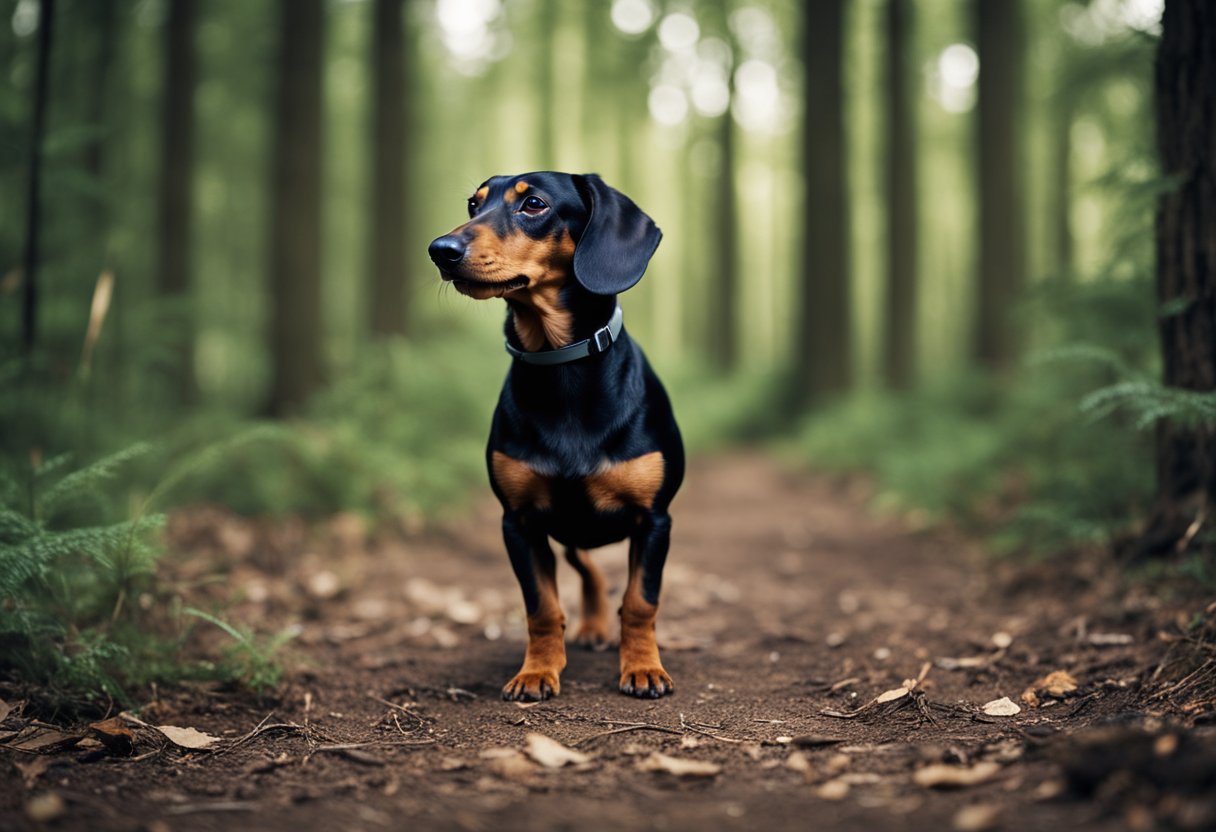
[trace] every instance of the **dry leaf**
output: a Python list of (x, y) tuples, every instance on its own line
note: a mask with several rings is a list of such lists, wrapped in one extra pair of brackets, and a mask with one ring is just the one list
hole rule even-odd
[(821, 784), (815, 791), (816, 795), (823, 800), (834, 801), (838, 801), (844, 799), (849, 794), (851, 787), (849, 783), (840, 779), (836, 779)]
[(812, 773), (812, 766), (809, 759), (806, 754), (800, 751), (795, 751), (790, 754), (785, 763), (786, 767), (803, 774), (808, 779)]
[(194, 750), (199, 750), (207, 748), (221, 739), (191, 728), (184, 728), (168, 725), (153, 726), (171, 742), (178, 747)]
[(1061, 698), (1077, 690), (1079, 682), (1067, 671), (1057, 670), (1037, 680), (1033, 685), (1034, 691), (1041, 691), (1053, 697)]
[(135, 735), (120, 717), (112, 717), (112, 718), (90, 724), (89, 729), (98, 740), (113, 754), (117, 756), (130, 756), (134, 749)]
[(916, 771), (913, 778), (915, 783), (926, 788), (960, 788), (978, 785), (989, 780), (1001, 770), (1000, 764), (992, 761), (983, 761), (971, 767), (943, 764), (934, 764)]
[(878, 696), (874, 701), (877, 705), (897, 700), (906, 696), (909, 694), (909, 688), (905, 686), (886, 691)]
[(962, 808), (955, 815), (953, 821), (953, 828), (959, 832), (982, 832), (995, 826), (1001, 809), (995, 804), (974, 804)]
[(60, 795), (54, 792), (46, 792), (32, 797), (25, 805), (26, 816), (31, 820), (37, 823), (46, 823), (60, 817), (66, 810), (66, 803)]
[(4, 721), (12, 710), (14, 707), (2, 699), (0, 699), (0, 722)]
[(529, 733), (526, 738), (526, 751), (529, 756), (538, 763), (547, 768), (559, 768), (567, 764), (580, 765), (589, 762), (590, 756), (567, 747), (547, 736), (537, 733)]
[(982, 709), (984, 713), (990, 716), (1012, 716), (1021, 712), (1021, 707), (1007, 697), (1002, 697), (999, 699), (993, 700), (985, 704)]
[(663, 772), (679, 777), (713, 777), (721, 771), (721, 765), (709, 762), (676, 758), (657, 752), (652, 752), (648, 757), (638, 763), (639, 770), (646, 771)]
[(1034, 687), (1029, 687), (1021, 693), (1020, 700), (1030, 708), (1037, 708), (1041, 704)]
[(536, 767), (518, 750), (510, 748), (490, 748), (482, 751), (479, 755), (482, 759), (488, 760), (491, 769), (500, 775), (509, 779), (524, 779), (531, 776)]
[(1131, 644), (1134, 640), (1132, 636), (1128, 634), (1114, 633), (1091, 633), (1088, 637), (1089, 644), (1096, 646), (1121, 646)]
[(40, 724), (33, 724), (23, 730), (8, 743), (9, 747), (16, 750), (34, 753), (53, 753), (70, 748), (78, 744), (82, 737), (78, 735), (69, 734), (48, 726)]

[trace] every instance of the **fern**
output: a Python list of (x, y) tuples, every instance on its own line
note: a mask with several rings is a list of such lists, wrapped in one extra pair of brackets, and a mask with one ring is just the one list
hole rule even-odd
[(1121, 411), (1129, 414), (1137, 430), (1146, 430), (1167, 419), (1183, 426), (1206, 429), (1216, 427), (1216, 392), (1196, 391), (1167, 386), (1147, 380), (1124, 380), (1093, 391), (1082, 399), (1079, 406), (1081, 411), (1095, 421)]

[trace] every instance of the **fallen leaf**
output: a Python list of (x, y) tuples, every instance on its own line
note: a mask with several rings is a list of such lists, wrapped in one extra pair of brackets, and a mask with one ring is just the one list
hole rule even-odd
[(14, 707), (2, 699), (0, 699), (0, 722), (4, 721), (12, 710)]
[(988, 666), (992, 660), (992, 656), (977, 656), (956, 658), (950, 657), (940, 657), (936, 660), (936, 664), (940, 669), (951, 670), (982, 668)]
[(906, 696), (909, 694), (909, 688), (902, 686), (900, 687), (886, 691), (878, 696), (874, 701), (877, 705), (897, 700)]
[(1088, 637), (1089, 644), (1096, 646), (1119, 646), (1131, 644), (1134, 640), (1132, 636), (1128, 634), (1114, 633), (1091, 633)]
[(833, 801), (838, 801), (844, 799), (849, 794), (851, 787), (849, 783), (843, 780), (838, 779), (825, 782), (816, 788), (815, 792), (818, 797), (824, 800)]
[(985, 714), (992, 716), (1012, 716), (1021, 712), (1021, 707), (1007, 697), (1002, 697), (999, 699), (993, 700), (985, 704), (982, 709)]
[(169, 725), (161, 725), (154, 728), (164, 735), (170, 742), (179, 747), (194, 750), (206, 749), (221, 739), (189, 727), (185, 728)]
[(677, 758), (666, 755), (656, 751), (651, 753), (648, 757), (638, 763), (638, 770), (668, 773), (678, 777), (713, 777), (721, 771), (721, 765), (710, 762)]
[(1035, 691), (1041, 691), (1051, 696), (1060, 698), (1077, 690), (1078, 686), (1077, 680), (1067, 671), (1057, 670), (1037, 680), (1032, 686)]
[(813, 748), (834, 745), (843, 742), (843, 738), (826, 735), (814, 734), (809, 734), (792, 737), (792, 745), (802, 748)]
[(500, 775), (509, 779), (525, 779), (532, 775), (536, 767), (518, 750), (510, 748), (490, 748), (482, 751), (479, 755), (482, 759), (488, 760), (490, 768)]
[(46, 823), (60, 817), (66, 810), (65, 800), (58, 794), (54, 792), (46, 792), (32, 797), (25, 805), (26, 816), (31, 820), (37, 823)]
[(812, 772), (812, 767), (809, 759), (806, 754), (800, 751), (794, 751), (788, 757), (785, 764), (787, 768), (803, 774), (804, 776), (809, 777)]
[(98, 740), (113, 754), (117, 756), (130, 756), (134, 749), (135, 735), (120, 717), (112, 717), (112, 718), (90, 724), (89, 729)]
[(567, 764), (581, 765), (588, 762), (591, 758), (584, 753), (571, 749), (547, 736), (537, 733), (529, 733), (526, 738), (526, 753), (536, 762), (547, 768), (559, 768)]
[(1034, 687), (1029, 687), (1020, 694), (1020, 700), (1030, 708), (1037, 708), (1041, 704)]
[(76, 745), (83, 738), (79, 735), (65, 733), (49, 726), (39, 724), (35, 724), (27, 727), (9, 742), (9, 747), (18, 750), (33, 753), (52, 753), (70, 748)]
[(928, 788), (962, 788), (978, 785), (989, 780), (1001, 770), (1000, 764), (992, 761), (984, 761), (970, 767), (945, 764), (933, 764), (920, 769), (915, 772), (913, 779), (916, 784)]
[(1000, 812), (999, 806), (992, 804), (973, 804), (962, 808), (955, 815), (953, 819), (953, 828), (959, 832), (982, 832), (995, 826)]

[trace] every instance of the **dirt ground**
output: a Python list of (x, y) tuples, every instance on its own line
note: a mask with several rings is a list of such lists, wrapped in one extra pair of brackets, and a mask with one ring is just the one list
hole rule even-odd
[[(460, 522), (424, 533), (366, 536), (357, 518), (341, 517), (310, 530), (297, 522), (265, 527), (201, 509), (174, 519), (170, 533), (192, 556), (181, 563), (179, 580), (236, 599), (231, 618), (296, 628), (284, 683), (273, 699), (207, 686), (160, 690), (139, 712), (129, 757), (108, 750), (83, 726), (65, 726), (71, 747), (49, 754), (13, 750), (35, 731), (17, 708), (0, 725), (0, 829), (529, 829), (1091, 829), (1216, 828), (1216, 728), (1204, 696), (1214, 676), (1210, 644), (1196, 643), (1186, 664), (1184, 627), (1205, 609), (1205, 598), (1151, 595), (1097, 556), (1028, 567), (993, 561), (975, 544), (943, 531), (924, 532), (866, 510), (865, 488), (794, 473), (761, 454), (740, 453), (695, 461), (673, 509), (674, 529), (658, 626), (664, 661), (677, 686), (674, 695), (652, 702), (616, 692), (616, 653), (571, 649), (559, 698), (524, 707), (501, 701), (498, 690), (519, 666), (524, 640), (521, 601), (499, 539), (496, 508), (487, 500)], [(193, 728), (219, 739), (204, 750), (170, 744), (152, 724)], [(626, 556), (618, 547), (596, 555), (619, 596)], [(578, 597), (573, 571), (563, 566), (562, 594), (574, 624)]]

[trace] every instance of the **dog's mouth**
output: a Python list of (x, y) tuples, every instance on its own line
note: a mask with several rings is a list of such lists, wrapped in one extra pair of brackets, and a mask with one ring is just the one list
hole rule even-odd
[(522, 275), (503, 281), (490, 281), (456, 275), (441, 271), (443, 279), (452, 283), (458, 292), (467, 296), (479, 299), (494, 297), (501, 297), (509, 293), (525, 288), (529, 282), (528, 278)]

